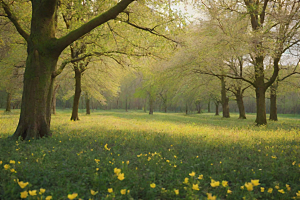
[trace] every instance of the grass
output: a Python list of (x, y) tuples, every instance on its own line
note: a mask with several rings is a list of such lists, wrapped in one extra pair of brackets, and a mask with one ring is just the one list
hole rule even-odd
[[(142, 112), (98, 111), (87, 117), (81, 113), (79, 122), (70, 122), (70, 113), (60, 110), (57, 115), (52, 117), (51, 129), (53, 133), (53, 137), (27, 141), (12, 141), (6, 138), (13, 133), (18, 123), (18, 113), (6, 114), (0, 110), (0, 199), (19, 199), (30, 191), (26, 199), (52, 199), (56, 200), (73, 199), (144, 199), (283, 199), (300, 198), (300, 121), (296, 119), (280, 116), (278, 122), (271, 122), (266, 126), (254, 127), (254, 115), (248, 115), (248, 120), (238, 120), (236, 114), (231, 114), (231, 119), (226, 119), (206, 113), (202, 114), (185, 115), (181, 113), (164, 114), (156, 113), (152, 116)], [(22, 189), (22, 181), (28, 184)], [(123, 173), (125, 178), (121, 181)]]

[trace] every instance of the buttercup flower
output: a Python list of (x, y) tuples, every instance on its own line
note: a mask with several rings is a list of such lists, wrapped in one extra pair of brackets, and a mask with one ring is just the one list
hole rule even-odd
[(189, 180), (189, 178), (185, 178), (183, 183), (187, 184)]
[(199, 190), (199, 188), (198, 184), (193, 184), (192, 189), (195, 190)]
[(203, 179), (203, 175), (199, 175), (198, 179), (201, 179), (199, 180)]
[(111, 148), (109, 148), (108, 149), (107, 144), (105, 144), (104, 148), (109, 151), (110, 151)]
[(26, 191), (24, 191), (20, 193), (20, 197), (23, 199), (27, 198), (28, 194), (28, 192)]
[(296, 194), (297, 197), (300, 197), (300, 189)]
[(277, 184), (275, 187), (276, 189), (280, 189), (280, 188)]
[(245, 182), (245, 187), (246, 187), (248, 191), (252, 191), (253, 189), (253, 184), (251, 182), (247, 182), (246, 184)]
[(108, 192), (111, 193), (113, 192), (113, 189), (112, 188), (108, 188)]
[(99, 192), (98, 191), (96, 192), (93, 190), (91, 190), (91, 194), (94, 195), (95, 195)]
[(287, 184), (286, 183), (286, 187), (288, 191), (291, 191), (291, 189), (289, 185)]
[(75, 198), (79, 195), (76, 193), (72, 193), (74, 194), (69, 194), (68, 197), (70, 200), (76, 199)]
[(127, 194), (126, 193), (126, 189), (121, 189), (120, 193), (123, 195)]
[(19, 185), (22, 189), (26, 187), (29, 183), (28, 182), (24, 183), (25, 182), (21, 181), (17, 183), (19, 184)]
[(221, 184), (220, 183), (219, 181), (214, 181), (216, 180), (211, 179), (211, 181), (210, 185), (213, 187), (217, 187)]
[(9, 164), (10, 163), (11, 164), (15, 164), (15, 161), (14, 160), (10, 160)]
[(228, 189), (227, 192), (229, 194), (233, 193), (232, 192), (232, 191)]
[(228, 181), (222, 181), (222, 186), (224, 187), (228, 186)]
[(195, 176), (195, 172), (194, 171), (188, 174), (191, 175), (189, 176), (194, 177)]
[(272, 193), (273, 189), (274, 188), (269, 188), (267, 192), (270, 193)]
[(261, 192), (264, 192), (265, 188), (264, 190), (264, 187), (259, 188), (261, 189)]
[(31, 190), (33, 191), (29, 190), (29, 194), (32, 196), (36, 196), (37, 195), (36, 191), (37, 193), (37, 190)]
[(48, 196), (44, 199), (47, 200), (51, 200), (52, 198), (52, 196)]
[(179, 195), (179, 190), (178, 189), (174, 189), (175, 194), (178, 195)]
[(40, 188), (40, 194), (43, 194), (46, 190), (44, 188)]
[(207, 199), (210, 200), (216, 200), (216, 196), (212, 196), (212, 194), (211, 193), (207, 193)]
[(5, 171), (6, 169), (7, 171), (10, 167), (10, 165), (6, 164), (4, 166)]
[(151, 183), (150, 186), (151, 188), (155, 188), (156, 186), (156, 184), (155, 183)]
[(114, 169), (114, 173), (118, 175), (120, 172), (121, 174), (121, 169), (115, 168)]
[(118, 179), (122, 181), (123, 180), (125, 179), (124, 174), (125, 173), (119, 173), (118, 175)]
[(256, 186), (260, 185), (259, 180), (260, 179), (255, 179), (257, 180), (251, 180), (252, 185), (255, 186)]
[(281, 193), (284, 194), (285, 193), (283, 189), (277, 191)]

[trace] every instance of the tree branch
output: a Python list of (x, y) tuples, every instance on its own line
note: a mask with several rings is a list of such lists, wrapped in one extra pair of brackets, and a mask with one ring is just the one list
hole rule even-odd
[(121, 0), (119, 3), (107, 11), (96, 17), (88, 22), (84, 24), (80, 27), (72, 31), (66, 35), (57, 40), (57, 44), (59, 49), (61, 51), (71, 44), (71, 43), (75, 41), (84, 35), (90, 32), (90, 31), (106, 22), (117, 17), (117, 15), (127, 8), (128, 5), (134, 1), (135, 0)]
[(17, 18), (16, 17), (12, 12), (9, 6), (2, 0), (0, 0), (0, 4), (1, 3), (4, 10), (7, 16), (6, 17), (12, 22), (19, 33), (28, 43), (29, 35), (20, 25)]

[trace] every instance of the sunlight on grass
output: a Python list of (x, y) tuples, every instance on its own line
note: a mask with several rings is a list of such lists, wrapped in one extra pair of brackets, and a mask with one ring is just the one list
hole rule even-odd
[(175, 113), (170, 114), (156, 113), (152, 116), (141, 112), (100, 111), (94, 113), (90, 116), (81, 115), (78, 122), (69, 121), (70, 113), (60, 112), (52, 118), (52, 127), (53, 137), (27, 141), (13, 141), (6, 139), (16, 128), (18, 121), (18, 112), (9, 115), (0, 113), (0, 178), (2, 182), (0, 186), (0, 199), (16, 199), (20, 198), (35, 199), (42, 198), (57, 199), (196, 199), (283, 199), (300, 198), (300, 147), (299, 120), (281, 117), (279, 122), (271, 122), (266, 126), (258, 127), (254, 126), (254, 115), (249, 115), (247, 120), (238, 120), (237, 115), (232, 114), (230, 119), (223, 119), (212, 114), (186, 115)]

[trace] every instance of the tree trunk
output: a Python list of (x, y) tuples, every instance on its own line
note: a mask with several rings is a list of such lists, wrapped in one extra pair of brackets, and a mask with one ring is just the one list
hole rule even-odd
[(145, 98), (144, 105), (144, 112), (146, 113), (147, 100), (147, 98)]
[(215, 111), (215, 115), (218, 116), (219, 114), (219, 102), (216, 102), (215, 104), (216, 110)]
[(256, 121), (257, 125), (263, 125), (267, 124), (266, 115), (265, 95), (264, 81), (265, 80), (259, 80), (260, 84), (257, 84), (256, 91), (256, 100), (257, 110)]
[(90, 101), (87, 91), (85, 96), (86, 98), (85, 97), (86, 104), (86, 115), (90, 115)]
[(126, 99), (125, 103), (126, 101), (125, 107), (125, 111), (128, 112), (128, 97), (126, 95)]
[(225, 80), (223, 76), (221, 78), (221, 96), (222, 102), (223, 116), (224, 118), (228, 118), (230, 117), (229, 110), (229, 99), (226, 95), (226, 93)]
[(188, 104), (186, 102), (186, 107), (185, 112), (186, 110), (186, 116), (188, 113)]
[(152, 98), (151, 97), (150, 95), (149, 100), (149, 114), (152, 115), (153, 115), (153, 105), (154, 107), (153, 103), (154, 103)]
[(277, 91), (278, 83), (276, 80), (270, 87), (270, 115), (269, 120), (276, 121), (278, 121), (277, 114)]
[(212, 112), (211, 111), (210, 105), (210, 101), (209, 99), (208, 106), (208, 113)]
[(239, 111), (239, 119), (246, 119), (245, 110), (244, 104), (243, 101), (243, 95), (242, 95), (240, 90), (238, 90), (237, 93), (235, 93), (237, 103)]
[(58, 89), (60, 85), (56, 85), (53, 92), (52, 103), (51, 102), (52, 108), (52, 114), (54, 114), (55, 116), (56, 112), (56, 94)]
[[(72, 113), (71, 119), (72, 121), (76, 121), (79, 120), (78, 114), (79, 104), (81, 92), (81, 76), (82, 76), (81, 72), (78, 68), (78, 66), (77, 66), (75, 68), (75, 93), (73, 102)], [(77, 65), (77, 62), (76, 64)]]
[(6, 112), (11, 112), (11, 100), (12, 96), (10, 92), (8, 92), (7, 95), (6, 109)]

